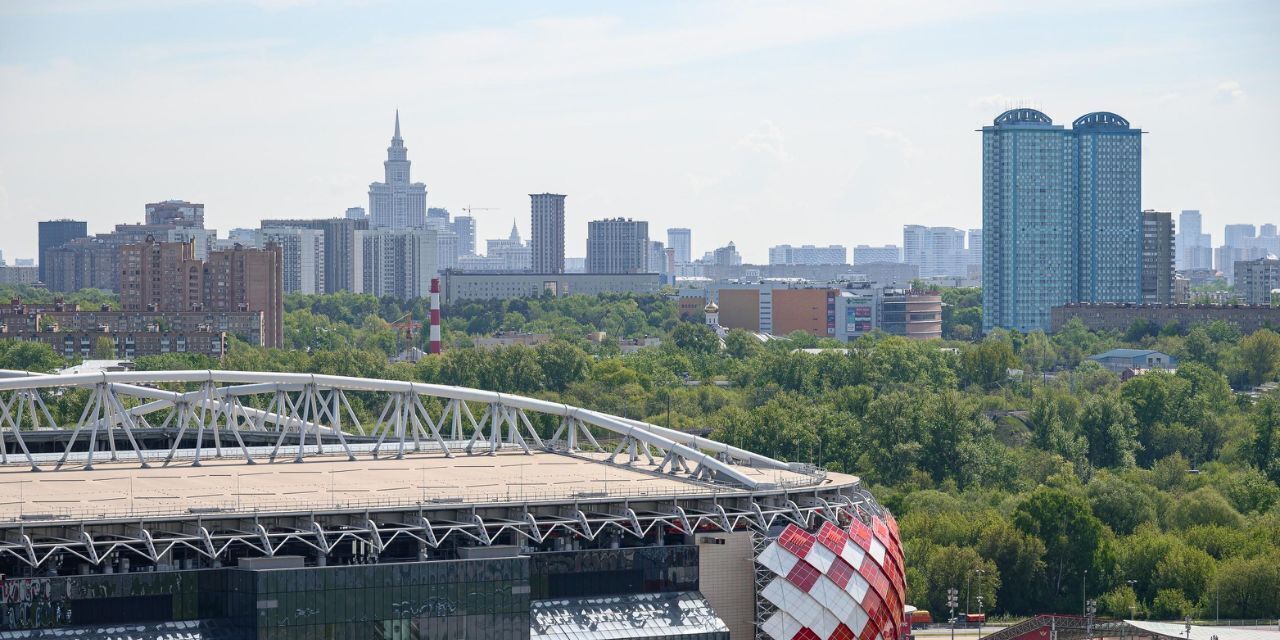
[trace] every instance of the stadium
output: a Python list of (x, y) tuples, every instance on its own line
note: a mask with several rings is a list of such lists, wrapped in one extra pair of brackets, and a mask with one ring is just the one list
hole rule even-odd
[(307, 374), (228, 371), (117, 372), (53, 375), (8, 371), (0, 376), (0, 529), (0, 637), (159, 638), (849, 638), (891, 640), (903, 634), (904, 570), (896, 523), (853, 476), (777, 460), (690, 433), (536, 398), (434, 384)]

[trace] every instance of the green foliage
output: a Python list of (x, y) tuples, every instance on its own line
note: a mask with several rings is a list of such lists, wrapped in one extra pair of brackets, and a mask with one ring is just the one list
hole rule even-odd
[(1046, 595), (1054, 601), (1079, 592), (1086, 571), (1093, 569), (1094, 576), (1101, 574), (1097, 569), (1102, 563), (1103, 548), (1106, 543), (1104, 536), (1104, 526), (1092, 513), (1086, 501), (1063, 490), (1041, 487), (1033, 492), (1016, 507), (1013, 516), (1013, 523), (1020, 531), (1037, 538), (1044, 544), (1045, 582)]
[(1099, 613), (1103, 615), (1121, 619), (1126, 619), (1136, 614), (1139, 609), (1137, 595), (1129, 584), (1125, 584), (1109, 591), (1098, 598), (1098, 605)]
[(719, 348), (719, 339), (708, 325), (694, 322), (685, 322), (679, 324), (673, 331), (671, 337), (676, 346), (686, 351), (696, 354), (705, 355), (715, 353)]
[(1213, 589), (1216, 604), (1220, 604), (1222, 617), (1242, 618), (1260, 615), (1273, 616), (1280, 611), (1280, 551), (1273, 551), (1265, 557), (1255, 558), (1238, 557), (1224, 561), (1217, 571)]
[(1243, 339), (1239, 346), (1239, 363), (1243, 380), (1249, 384), (1255, 385), (1274, 380), (1280, 369), (1280, 335), (1266, 329), (1262, 329)]
[(1005, 379), (1009, 369), (1017, 368), (1021, 365), (1009, 343), (1002, 340), (989, 338), (978, 345), (965, 349), (961, 358), (963, 377), (966, 381), (985, 387), (989, 387)]
[(1139, 446), (1137, 439), (1137, 425), (1132, 407), (1112, 394), (1099, 394), (1088, 399), (1081, 412), (1079, 423), (1088, 447), (1087, 459), (1095, 467), (1124, 467), (1133, 465), (1135, 453)]
[(48, 373), (64, 366), (67, 362), (45, 343), (9, 341), (0, 341), (0, 369), (6, 369)]
[(1223, 496), (1220, 492), (1211, 487), (1202, 487), (1183, 496), (1175, 502), (1166, 514), (1167, 526), (1176, 529), (1183, 529), (1198, 525), (1219, 525), (1231, 528), (1239, 528), (1243, 523), (1242, 517)]
[(1177, 620), (1191, 615), (1193, 608), (1191, 601), (1180, 591), (1176, 589), (1161, 589), (1152, 601), (1151, 614), (1155, 619), (1168, 620)]
[(1139, 485), (1127, 481), (1115, 475), (1104, 472), (1094, 477), (1088, 485), (1086, 490), (1092, 511), (1100, 520), (1118, 534), (1131, 534), (1141, 525), (1157, 521), (1157, 515), (1155, 503)]

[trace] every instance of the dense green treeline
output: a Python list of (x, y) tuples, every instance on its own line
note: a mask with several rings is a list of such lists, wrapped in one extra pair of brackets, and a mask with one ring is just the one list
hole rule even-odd
[[(660, 296), (567, 297), (464, 305), (446, 311), (446, 353), (414, 363), (390, 361), (405, 341), (386, 323), (407, 312), (367, 296), (290, 296), (285, 349), (268, 350), (237, 343), (221, 362), (177, 353), (138, 359), (140, 368), (223, 368), (296, 371), (405, 379), (474, 386), (552, 399), (683, 428), (709, 430), (711, 437), (786, 460), (803, 460), (862, 477), (899, 518), (907, 555), (910, 603), (939, 613), (948, 587), (960, 588), (963, 607), (1006, 613), (1079, 612), (1083, 598), (1098, 598), (1102, 613), (1170, 618), (1189, 616), (1280, 616), (1280, 397), (1236, 392), (1280, 376), (1280, 335), (1264, 330), (1246, 336), (1225, 323), (1122, 335), (1089, 332), (1077, 324), (1054, 336), (997, 332), (980, 341), (915, 342), (879, 334), (846, 345), (802, 335), (766, 342), (734, 330), (721, 343), (705, 325), (678, 321), (674, 303)], [(1118, 345), (1158, 348), (1182, 359), (1176, 373), (1153, 372), (1124, 382), (1086, 357)], [(469, 335), (500, 330), (548, 332), (559, 338), (535, 348), (471, 349)], [(585, 333), (601, 329), (613, 336), (659, 335), (664, 344), (622, 357), (614, 345), (587, 343)], [(0, 346), (0, 367), (44, 368), (58, 359), (30, 345)], [(947, 329), (957, 339), (973, 315), (957, 302)], [(797, 348), (832, 348), (812, 354)]]

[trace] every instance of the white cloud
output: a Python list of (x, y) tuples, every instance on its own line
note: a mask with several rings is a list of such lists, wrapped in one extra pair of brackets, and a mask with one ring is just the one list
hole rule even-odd
[(738, 146), (762, 153), (784, 163), (791, 162), (792, 159), (786, 148), (786, 138), (774, 122), (766, 120), (756, 129), (739, 140)]
[(1246, 94), (1239, 82), (1232, 80), (1222, 82), (1217, 85), (1215, 92), (1219, 100), (1237, 102), (1246, 99)]
[(866, 130), (865, 134), (870, 138), (883, 141), (897, 148), (905, 160), (910, 160), (914, 154), (914, 146), (911, 140), (904, 134), (898, 131), (881, 127), (874, 127)]

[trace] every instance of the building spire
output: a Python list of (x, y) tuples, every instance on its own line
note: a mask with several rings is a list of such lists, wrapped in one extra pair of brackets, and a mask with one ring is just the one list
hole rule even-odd
[(509, 240), (515, 242), (519, 242), (520, 238), (515, 218), (513, 218), (513, 223), (511, 231), (509, 236)]
[(399, 116), (398, 109), (396, 109), (395, 116), (395, 129), (393, 139), (400, 139), (401, 137)]

